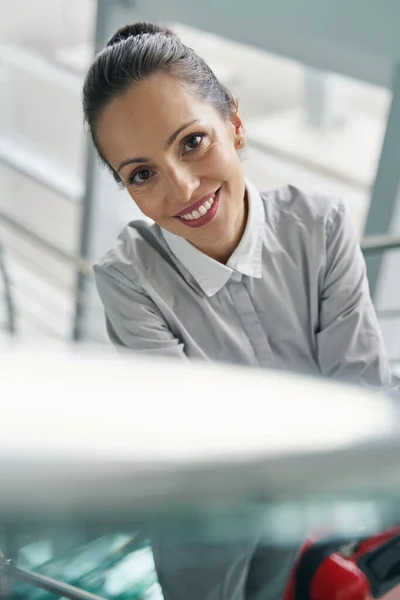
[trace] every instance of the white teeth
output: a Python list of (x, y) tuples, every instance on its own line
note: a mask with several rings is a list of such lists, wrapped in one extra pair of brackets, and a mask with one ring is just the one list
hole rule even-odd
[(190, 213), (181, 216), (184, 220), (195, 220), (200, 218), (200, 217), (205, 215), (212, 206), (214, 202), (217, 191), (214, 195), (201, 206), (196, 210)]

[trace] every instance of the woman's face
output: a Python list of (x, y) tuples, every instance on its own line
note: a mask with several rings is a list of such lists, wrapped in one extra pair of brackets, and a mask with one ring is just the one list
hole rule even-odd
[(141, 211), (165, 229), (186, 239), (201, 250), (218, 260), (226, 260), (236, 247), (243, 232), (246, 220), (244, 175), (236, 149), (242, 147), (238, 140), (245, 140), (240, 117), (236, 112), (229, 121), (224, 120), (211, 104), (196, 99), (188, 86), (168, 74), (158, 73), (143, 81), (133, 85), (121, 96), (113, 100), (104, 110), (98, 122), (97, 137), (106, 159), (119, 174), (127, 189)]

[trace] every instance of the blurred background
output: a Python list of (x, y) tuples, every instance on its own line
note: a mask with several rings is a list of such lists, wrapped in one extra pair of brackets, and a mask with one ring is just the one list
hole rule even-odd
[(141, 19), (155, 20), (172, 27), (209, 62), (217, 75), (237, 96), (247, 126), (248, 148), (244, 160), (246, 174), (261, 189), (287, 183), (340, 196), (345, 199), (365, 250), (370, 286), (393, 367), (400, 365), (400, 316), (399, 251), (396, 247), (400, 226), (400, 211), (398, 197), (400, 142), (400, 47), (395, 25), (400, 19), (400, 5), (394, 1), (326, 0), (322, 2), (289, 0), (227, 3), (204, 0), (201, 4), (183, 0), (53, 0), (0, 0), (0, 319), (3, 337), (9, 332), (21, 339), (73, 340), (107, 344), (102, 311), (93, 286), (90, 264), (107, 248), (127, 222), (140, 216), (127, 194), (117, 188), (109, 175), (100, 169), (82, 125), (81, 88), (90, 60), (119, 25)]

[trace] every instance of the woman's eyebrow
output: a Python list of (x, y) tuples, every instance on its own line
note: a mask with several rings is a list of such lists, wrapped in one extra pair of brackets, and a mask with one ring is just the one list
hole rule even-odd
[(122, 161), (117, 170), (117, 173), (119, 173), (121, 169), (129, 164), (134, 163), (143, 163), (150, 162), (150, 159), (142, 157), (136, 157), (138, 158), (126, 159), (123, 161)]
[(173, 143), (181, 132), (193, 124), (201, 120), (199, 119), (195, 119), (191, 121), (184, 124), (173, 133), (168, 139), (166, 143), (166, 147), (169, 148)]
[[(195, 119), (191, 121), (184, 124), (175, 131), (168, 139), (166, 143), (166, 148), (170, 147), (176, 139), (180, 133), (193, 124), (201, 120), (199, 119)], [(116, 172), (119, 173), (121, 169), (129, 164), (136, 163), (145, 163), (150, 162), (150, 158), (140, 157), (134, 158), (128, 158), (121, 162)]]

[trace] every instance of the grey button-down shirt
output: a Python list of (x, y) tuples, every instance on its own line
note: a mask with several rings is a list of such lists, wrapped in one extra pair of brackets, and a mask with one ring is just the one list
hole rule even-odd
[[(336, 377), (379, 387), (390, 385), (390, 371), (368, 289), (363, 257), (343, 204), (340, 199), (305, 193), (290, 186), (260, 193), (248, 182), (249, 213), (246, 229), (239, 245), (226, 265), (215, 262), (184, 240), (154, 225), (133, 222), (123, 230), (115, 245), (95, 268), (98, 289), (105, 308), (110, 339), (116, 344), (140, 351), (256, 366), (271, 367)], [(280, 600), (297, 550), (285, 548), (270, 550), (260, 547), (256, 539), (221, 547), (211, 546), (157, 544), (153, 547), (159, 577), (165, 600), (182, 600), (189, 597), (193, 600)]]
[(95, 267), (97, 287), (106, 312), (109, 336), (115, 344), (140, 351), (245, 365), (277, 368), (338, 378), (376, 387), (385, 387), (390, 385), (390, 369), (369, 292), (364, 261), (357, 238), (347, 215), (345, 206), (338, 198), (304, 192), (289, 186), (259, 193), (248, 181), (249, 214), (246, 229), (239, 245), (225, 266), (202, 253), (186, 241), (154, 225), (137, 222), (129, 224), (121, 233), (115, 245)]
[[(390, 371), (368, 289), (364, 262), (356, 236), (347, 216), (345, 207), (340, 199), (305, 193), (290, 186), (260, 193), (248, 182), (249, 216), (242, 240), (226, 265), (222, 265), (203, 254), (186, 241), (153, 225), (138, 222), (127, 225), (115, 245), (95, 267), (97, 285), (105, 310), (110, 338), (116, 344), (140, 351), (215, 361), (226, 361), (244, 365), (270, 367), (324, 375), (380, 387), (390, 385)], [(254, 539), (223, 546), (174, 545), (157, 543), (153, 547), (157, 570), (165, 600), (280, 600), (296, 553), (296, 548), (265, 549)]]

